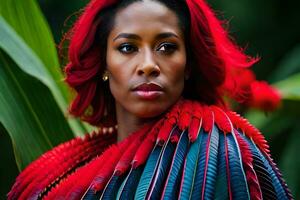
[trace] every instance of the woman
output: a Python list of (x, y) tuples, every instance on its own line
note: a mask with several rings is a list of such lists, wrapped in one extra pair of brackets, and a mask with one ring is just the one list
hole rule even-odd
[(83, 139), (77, 138), (65, 143), (46, 153), (26, 168), (18, 177), (9, 195), (9, 199), (134, 199), (178, 199), (293, 199), (279, 171), (270, 156), (267, 143), (262, 135), (244, 119), (227, 109), (222, 99), (223, 95), (230, 90), (232, 97), (248, 99), (252, 94), (246, 84), (240, 85), (237, 77), (248, 71), (244, 68), (252, 65), (256, 60), (246, 56), (231, 42), (208, 6), (201, 0), (161, 0), (157, 1), (147, 0), (142, 1), (124, 0), (95, 0), (90, 3), (71, 31), (71, 41), (69, 51), (70, 62), (66, 68), (66, 82), (77, 91), (77, 95), (70, 107), (70, 112), (93, 125), (111, 128), (102, 128), (100, 132), (88, 135)]

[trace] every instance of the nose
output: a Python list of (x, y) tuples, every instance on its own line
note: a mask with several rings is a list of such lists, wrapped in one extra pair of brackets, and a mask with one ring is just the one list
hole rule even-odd
[(152, 76), (155, 77), (159, 76), (160, 72), (160, 69), (155, 60), (153, 53), (150, 48), (148, 48), (143, 52), (140, 64), (137, 71), (138, 75)]

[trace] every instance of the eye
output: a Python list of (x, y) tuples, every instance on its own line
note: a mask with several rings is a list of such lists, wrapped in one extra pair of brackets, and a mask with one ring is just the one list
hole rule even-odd
[(121, 44), (118, 48), (118, 50), (122, 53), (129, 54), (133, 52), (138, 50), (136, 46), (133, 45), (128, 43), (123, 43), (125, 44)]
[(168, 54), (172, 53), (178, 49), (177, 45), (173, 43), (162, 43), (157, 49), (157, 51), (161, 51), (166, 54)]

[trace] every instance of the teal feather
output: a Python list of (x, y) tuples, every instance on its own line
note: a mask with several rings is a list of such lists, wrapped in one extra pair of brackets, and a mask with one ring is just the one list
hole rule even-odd
[(178, 197), (180, 180), (181, 180), (181, 176), (184, 163), (184, 160), (187, 153), (189, 144), (188, 133), (187, 131), (184, 131), (181, 135), (178, 142), (174, 155), (169, 174), (167, 179), (166, 182), (162, 197), (162, 199), (167, 199), (165, 200), (171, 199), (175, 199)]
[(192, 144), (187, 154), (184, 165), (183, 169), (183, 173), (181, 183), (179, 197), (181, 199), (190, 199), (191, 197), (195, 179), (196, 177), (196, 172), (198, 164), (198, 160), (203, 137), (206, 133), (205, 133), (203, 128), (201, 128), (197, 138), (195, 142), (193, 143)]
[(119, 188), (124, 178), (124, 175), (122, 176), (113, 175), (109, 181), (104, 189), (100, 198), (101, 199), (107, 200), (110, 199), (115, 199)]
[(136, 189), (142, 173), (143, 171), (144, 166), (139, 166), (139, 167), (135, 169), (131, 168), (128, 174), (121, 185), (117, 194), (117, 195), (116, 199), (125, 200), (129, 200), (134, 199), (134, 195), (136, 191)]
[(161, 156), (162, 151), (162, 147), (158, 145), (155, 145), (155, 146), (149, 157), (147, 161), (144, 169), (138, 184), (137, 189), (135, 195), (135, 199), (145, 199), (146, 197), (147, 192), (150, 186), (151, 182), (152, 179), (155, 174), (156, 169), (158, 165), (159, 159)]
[(98, 191), (96, 192), (89, 187), (89, 188), (83, 196), (82, 199), (85, 200), (96, 200), (100, 199), (102, 192), (103, 191)]
[(227, 176), (226, 169), (226, 162), (225, 137), (224, 133), (220, 132), (219, 135), (218, 161), (218, 169), (216, 183), (214, 198), (216, 200), (225, 200), (229, 199), (228, 192)]
[(229, 163), (230, 175), (230, 180), (232, 195), (233, 199), (250, 199), (250, 194), (248, 188), (246, 177), (243, 168), (239, 147), (235, 137), (232, 133), (227, 133), (226, 136), (228, 148)]
[[(282, 186), (280, 181), (276, 175), (275, 171), (274, 170), (271, 166), (269, 162), (264, 156), (254, 143), (245, 137), (247, 141), (250, 146), (251, 150), (254, 155), (256, 160), (260, 160), (262, 162), (268, 173), (264, 175), (267, 176), (268, 176), (269, 173), (269, 176), (271, 179), (273, 187), (275, 190), (277, 199), (284, 200), (289, 199), (286, 193), (285, 192), (284, 187)], [(270, 186), (268, 187), (270, 187), (271, 190), (273, 188)], [(267, 185), (271, 185), (270, 184), (271, 183), (267, 184)]]
[(206, 167), (207, 172), (206, 173), (203, 185), (204, 185), (203, 190), (202, 199), (213, 199), (214, 194), (215, 190), (215, 186), (217, 174), (218, 158), (219, 135), (219, 131), (217, 127), (215, 126), (214, 126), (210, 135), (210, 141), (209, 148), (208, 146), (209, 151), (207, 156), (209, 156), (208, 161)]
[[(139, 182), (137, 188), (135, 195), (135, 199), (144, 199), (146, 198), (148, 193), (151, 186), (152, 181), (156, 173), (157, 169), (158, 168), (160, 159), (163, 153), (163, 149), (165, 149), (168, 143), (167, 141), (162, 148), (159, 144), (156, 144), (147, 161)], [(170, 140), (172, 134), (169, 134), (168, 142)], [(177, 127), (174, 127), (172, 131), (176, 130)]]
[[(153, 179), (151, 183), (151, 187), (147, 196), (147, 199), (159, 199), (163, 190), (163, 187), (169, 171), (172, 162), (173, 156), (176, 146), (176, 144), (172, 143), (170, 137), (162, 151), (162, 155), (159, 161), (159, 163), (158, 167), (156, 171), (155, 177), (153, 177)], [(172, 136), (180, 134), (180, 130), (176, 127), (172, 132)]]
[(200, 146), (200, 150), (199, 154), (198, 161), (197, 160), (194, 162), (198, 162), (198, 165), (196, 170), (195, 179), (192, 191), (192, 199), (196, 199), (201, 198), (202, 194), (202, 190), (203, 184), (204, 174), (206, 166), (205, 167), (206, 162), (207, 150), (207, 145), (209, 146), (209, 134), (205, 132), (203, 134)]

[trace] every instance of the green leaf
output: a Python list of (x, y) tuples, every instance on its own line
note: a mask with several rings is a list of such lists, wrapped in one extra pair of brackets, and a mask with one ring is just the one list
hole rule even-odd
[(300, 44), (293, 49), (288, 52), (280, 62), (278, 66), (272, 73), (270, 76), (270, 80), (271, 82), (275, 82), (281, 80), (294, 74), (300, 72)]
[[(0, 48), (4, 50), (16, 63), (23, 71), (32, 76), (38, 79), (48, 87), (52, 93), (60, 108), (62, 112), (66, 112), (68, 104), (67, 100), (63, 97), (62, 92), (55, 81), (52, 76), (47, 70), (41, 61), (13, 30), (8, 25), (0, 15)], [(68, 118), (68, 121), (72, 129), (76, 135), (81, 135), (86, 132), (87, 132), (81, 123), (77, 120), (73, 118)]]
[[(32, 70), (43, 72), (43, 75), (40, 80), (45, 83), (45, 80), (52, 83), (50, 89), (62, 112), (65, 113), (70, 102), (71, 98), (71, 94), (67, 86), (63, 81), (63, 75), (59, 63), (55, 44), (50, 29), (35, 0), (18, 1), (17, 3), (11, 0), (1, 0), (0, 14), (12, 28), (22, 40), (29, 49), (34, 52), (30, 54), (35, 54), (43, 65), (39, 65), (31, 66)], [(91, 132), (93, 128), (85, 123), (83, 123), (76, 119), (70, 118), (68, 121), (75, 135), (82, 135), (87, 132)], [(17, 62), (20, 67), (24, 70), (24, 66), (20, 65), (21, 61), (19, 55), (13, 57), (16, 49), (10, 49), (11, 47), (6, 45), (5, 51)], [(20, 49), (18, 53), (22, 53), (24, 49)], [(28, 73), (28, 69), (24, 71)], [(44, 75), (47, 74), (47, 77)]]
[(280, 93), (282, 94), (282, 98), (285, 100), (289, 100), (300, 101), (300, 73), (293, 75), (284, 80), (281, 81), (274, 84), (275, 87), (279, 89)]
[(0, 97), (0, 121), (12, 139), (14, 147), (15, 156), (19, 169), (22, 169), (32, 161), (47, 150), (62, 142), (72, 138), (73, 134), (52, 95), (47, 87), (38, 80), (33, 78), (18, 68), (18, 67), (5, 52), (0, 51), (0, 86), (1, 90)]

